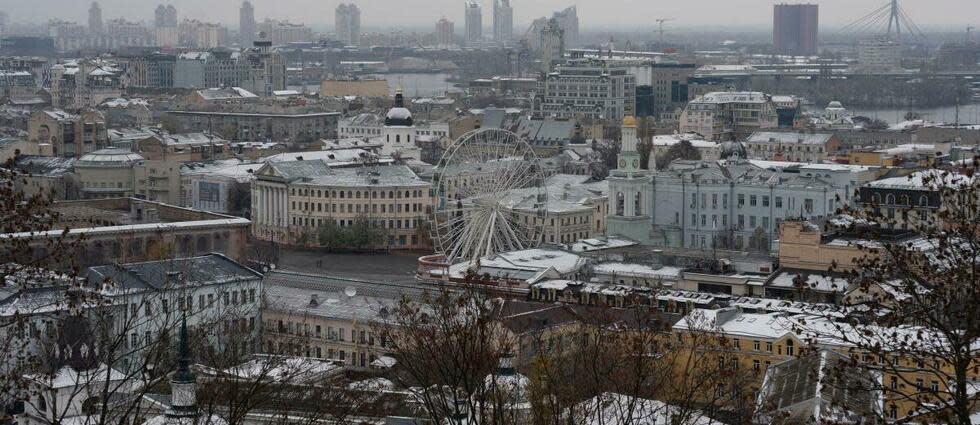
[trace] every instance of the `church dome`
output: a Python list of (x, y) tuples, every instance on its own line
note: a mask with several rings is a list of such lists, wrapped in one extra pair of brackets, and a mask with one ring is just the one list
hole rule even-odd
[(747, 150), (744, 144), (740, 142), (734, 141), (729, 141), (723, 143), (721, 147), (720, 158), (722, 159), (739, 158), (743, 159), (747, 158)]
[(404, 98), (401, 90), (400, 89), (396, 91), (394, 107), (389, 110), (385, 119), (385, 126), (398, 126), (409, 127), (413, 126), (413, 120), (411, 111), (404, 107)]
[(843, 106), (841, 102), (837, 101), (831, 101), (828, 105), (827, 109), (843, 109)]

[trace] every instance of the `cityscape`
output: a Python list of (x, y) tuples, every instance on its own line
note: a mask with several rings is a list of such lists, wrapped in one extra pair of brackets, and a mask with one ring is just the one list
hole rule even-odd
[(476, 0), (345, 0), (336, 2), (43, 0), (0, 7), (0, 425), (653, 425), (980, 424), (980, 177), (980, 3), (970, 0), (834, 2), (683, 2)]

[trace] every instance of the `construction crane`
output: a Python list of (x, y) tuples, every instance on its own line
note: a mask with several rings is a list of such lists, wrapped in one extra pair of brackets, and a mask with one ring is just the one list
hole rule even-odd
[(673, 21), (675, 18), (661, 18), (654, 20), (658, 23), (659, 41), (659, 46), (662, 50), (664, 46), (664, 23), (668, 21)]

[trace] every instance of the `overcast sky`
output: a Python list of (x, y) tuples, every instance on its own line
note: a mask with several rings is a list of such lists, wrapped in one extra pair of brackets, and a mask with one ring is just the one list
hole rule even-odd
[[(611, 27), (631, 29), (654, 25), (653, 20), (660, 17), (675, 18), (669, 25), (692, 29), (700, 27), (710, 31), (709, 25), (771, 27), (772, 0), (511, 0), (515, 10), (515, 32), (520, 33), (532, 19), (574, 4), (578, 6), (582, 28)], [(433, 25), (443, 15), (457, 24), (457, 33), (462, 31), (463, 0), (354, 0), (362, 10), (362, 26), (367, 27), (400, 25), (413, 27)], [(980, 0), (904, 0), (903, 7), (918, 25), (924, 27), (965, 27), (968, 23), (980, 24)], [(332, 28), (334, 9), (341, 0), (254, 0), (257, 21), (267, 17), (304, 23), (316, 28)], [(0, 10), (7, 12), (13, 20), (39, 22), (55, 17), (85, 22), (89, 0), (0, 0)], [(178, 8), (179, 19), (191, 17), (214, 22), (222, 22), (237, 28), (239, 0), (165, 0)], [(881, 6), (887, 0), (811, 0), (820, 5), (820, 24), (826, 28), (836, 28)], [(100, 0), (104, 19), (120, 17), (151, 22), (154, 8), (162, 0)], [(490, 0), (480, 0), (484, 7), (484, 26), (490, 25)]]

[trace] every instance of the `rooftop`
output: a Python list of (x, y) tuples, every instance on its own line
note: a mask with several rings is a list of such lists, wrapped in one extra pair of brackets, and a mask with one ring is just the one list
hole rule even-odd
[(203, 256), (137, 263), (118, 264), (90, 267), (82, 275), (87, 277), (91, 286), (100, 288), (107, 295), (123, 293), (148, 291), (181, 286), (203, 286), (263, 279), (261, 274), (220, 254), (213, 253)]

